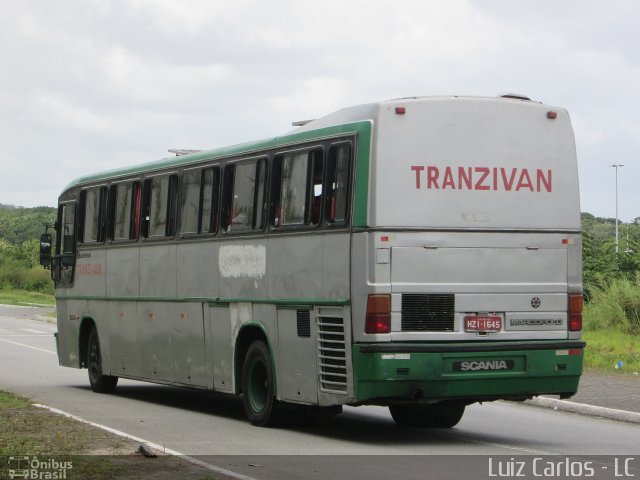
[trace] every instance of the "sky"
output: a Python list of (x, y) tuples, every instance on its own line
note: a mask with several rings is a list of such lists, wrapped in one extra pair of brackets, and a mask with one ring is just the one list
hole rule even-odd
[(618, 169), (619, 218), (628, 223), (640, 215), (640, 91), (640, 2), (633, 0), (439, 0), (55, 0), (2, 0), (0, 24), (0, 203), (21, 206), (55, 205), (61, 190), (78, 176), (167, 157), (169, 148), (210, 149), (270, 137), (290, 131), (292, 121), (321, 117), (342, 107), (406, 96), (455, 95), (492, 96), (512, 91), (569, 111), (575, 132), (581, 187), (581, 209), (601, 217), (615, 217), (615, 170), (611, 164), (625, 164)]

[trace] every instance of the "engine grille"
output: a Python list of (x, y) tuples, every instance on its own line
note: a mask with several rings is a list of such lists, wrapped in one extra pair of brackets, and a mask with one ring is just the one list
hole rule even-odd
[(328, 317), (318, 317), (318, 337), (320, 380), (320, 386), (322, 391), (334, 393), (347, 394), (347, 373), (346, 340), (344, 328), (344, 322), (342, 318)]
[(423, 331), (448, 332), (454, 330), (454, 302), (455, 296), (452, 294), (402, 294), (401, 331)]

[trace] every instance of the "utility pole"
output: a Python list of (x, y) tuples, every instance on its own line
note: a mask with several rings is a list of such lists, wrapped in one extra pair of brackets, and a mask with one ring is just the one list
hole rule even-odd
[(615, 168), (615, 208), (616, 212), (615, 217), (615, 234), (616, 254), (620, 253), (619, 252), (619, 238), (618, 215), (618, 168), (623, 167), (623, 164), (612, 164), (611, 167)]

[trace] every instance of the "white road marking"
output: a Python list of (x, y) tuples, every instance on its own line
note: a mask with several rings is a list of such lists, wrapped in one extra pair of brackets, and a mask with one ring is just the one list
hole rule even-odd
[(220, 474), (226, 475), (239, 480), (256, 480), (255, 478), (247, 476), (213, 465), (183, 454), (160, 445), (115, 429), (110, 427), (92, 422), (61, 410), (41, 404), (34, 404), (35, 407), (46, 409), (52, 412), (109, 432), (136, 442), (144, 443), (153, 449), (166, 454), (179, 457), (189, 462)]
[(20, 334), (12, 333), (4, 334), (0, 331), (0, 336), (5, 337), (27, 337), (31, 338), (36, 337), (49, 337), (52, 335), (50, 334)]
[(472, 439), (466, 439), (471, 443), (496, 447), (504, 449), (511, 450), (519, 451), (530, 454), (541, 455), (556, 456), (561, 454), (556, 453), (539, 450), (529, 449), (531, 448), (519, 447), (510, 445), (491, 442), (483, 441)]
[(42, 334), (47, 333), (43, 331), (35, 329), (27, 328), (21, 328), (18, 330), (30, 333), (38, 334)]
[(29, 345), (24, 344), (0, 338), (0, 341), (7, 343), (13, 344), (15, 345), (24, 347), (36, 350), (55, 355), (57, 355), (57, 352), (52, 351), (36, 347)]

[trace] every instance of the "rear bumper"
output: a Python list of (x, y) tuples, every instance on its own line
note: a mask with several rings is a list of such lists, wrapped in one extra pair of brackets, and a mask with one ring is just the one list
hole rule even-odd
[(541, 394), (558, 394), (566, 398), (576, 393), (583, 364), (583, 350), (586, 344), (581, 341), (539, 341), (535, 342), (493, 342), (432, 344), (384, 343), (355, 344), (353, 350), (354, 385), (357, 403), (389, 403), (420, 400), (435, 401), (450, 399), (461, 399), (469, 402), (500, 399), (522, 399)]

